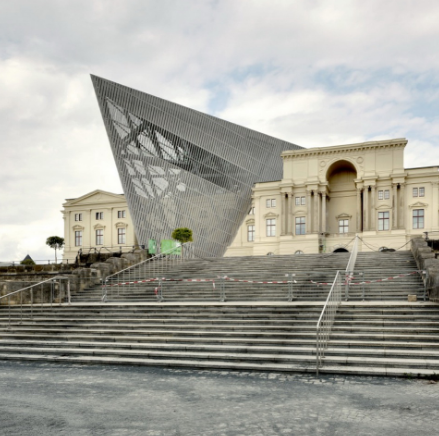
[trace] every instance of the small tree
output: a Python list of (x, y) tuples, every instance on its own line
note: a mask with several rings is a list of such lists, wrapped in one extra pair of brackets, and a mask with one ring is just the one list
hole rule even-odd
[(57, 263), (57, 249), (62, 249), (62, 248), (64, 245), (64, 238), (56, 236), (52, 236), (47, 238), (46, 243), (49, 247), (55, 249), (55, 263)]
[(176, 228), (172, 233), (172, 238), (178, 241), (183, 244), (184, 243), (193, 241), (192, 234), (192, 230), (188, 229), (190, 228), (182, 227), (184, 228)]

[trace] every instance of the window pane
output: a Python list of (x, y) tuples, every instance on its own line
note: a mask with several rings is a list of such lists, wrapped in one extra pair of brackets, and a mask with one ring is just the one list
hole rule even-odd
[(424, 187), (420, 187), (419, 190), (419, 197), (424, 197), (425, 195), (425, 189)]
[(103, 245), (103, 231), (102, 229), (98, 229), (97, 231), (96, 229), (96, 245)]
[(390, 197), (390, 192), (389, 190), (385, 190), (384, 193), (384, 199), (389, 199)]
[(295, 197), (295, 205), (297, 206), (301, 204), (301, 198), (299, 197)]
[(413, 197), (418, 197), (418, 188), (413, 188)]
[(304, 235), (305, 233), (305, 217), (296, 217), (295, 220), (295, 231), (296, 235)]
[(249, 225), (247, 228), (247, 239), (249, 242), (253, 242), (254, 240), (255, 229), (254, 225)]
[(378, 193), (378, 198), (379, 200), (383, 200), (383, 190), (379, 190)]
[(126, 242), (126, 229), (124, 228), (119, 228), (118, 231), (118, 244), (125, 244)]
[(413, 229), (423, 229), (424, 227), (424, 209), (417, 209), (413, 210)]
[(269, 237), (275, 236), (275, 232), (276, 228), (275, 219), (267, 219), (266, 222), (266, 235)]
[(306, 197), (301, 197), (301, 204), (304, 205), (306, 204), (306, 199), (305, 201)]
[(266, 202), (266, 207), (269, 208), (270, 208), (271, 204), (271, 200), (269, 199), (267, 199)]

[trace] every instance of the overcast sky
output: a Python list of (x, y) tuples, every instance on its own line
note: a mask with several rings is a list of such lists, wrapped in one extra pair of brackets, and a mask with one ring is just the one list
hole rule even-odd
[(305, 0), (0, 0), (0, 126), (1, 142), (0, 199), (0, 261), (20, 260), (28, 253), (36, 260), (53, 259), (54, 251), (45, 246), (46, 237), (53, 235), (63, 236), (62, 204), (66, 198), (76, 198), (98, 188), (119, 194), (122, 190), (90, 79), (91, 73), (306, 147), (325, 146), (380, 139), (406, 137), (409, 141), (405, 154), (405, 167), (439, 165), (439, 2), (434, 0)]

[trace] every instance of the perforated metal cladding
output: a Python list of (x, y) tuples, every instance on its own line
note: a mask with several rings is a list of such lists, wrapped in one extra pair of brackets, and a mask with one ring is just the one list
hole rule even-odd
[(205, 256), (222, 256), (234, 237), (251, 204), (251, 188), (254, 183), (282, 179), (282, 162), (280, 158), (281, 151), (302, 148), (297, 146), (196, 111), (97, 77), (91, 76), (130, 211), (139, 243), (146, 245), (149, 239), (170, 239), (172, 231), (178, 227), (190, 227), (194, 235), (194, 247), (198, 254)]

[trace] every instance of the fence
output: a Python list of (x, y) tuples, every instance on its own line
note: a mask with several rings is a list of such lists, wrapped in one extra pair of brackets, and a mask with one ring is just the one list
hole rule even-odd
[(194, 257), (192, 243), (186, 243), (170, 249), (146, 260), (111, 275), (103, 278), (102, 293), (102, 301), (107, 302), (111, 291), (118, 295), (122, 286), (137, 285), (144, 283), (159, 281), (167, 272), (171, 271), (178, 265), (186, 260)]
[(0, 297), (0, 305), (3, 305), (1, 300), (7, 301), (8, 311), (8, 325), (11, 326), (11, 306), (20, 304), (20, 322), (23, 322), (23, 306), (25, 305), (30, 307), (30, 319), (33, 320), (34, 308), (39, 307), (42, 309), (49, 304), (51, 308), (55, 302), (62, 305), (63, 301), (69, 304), (71, 299), (70, 294), (70, 278), (58, 276), (12, 292)]

